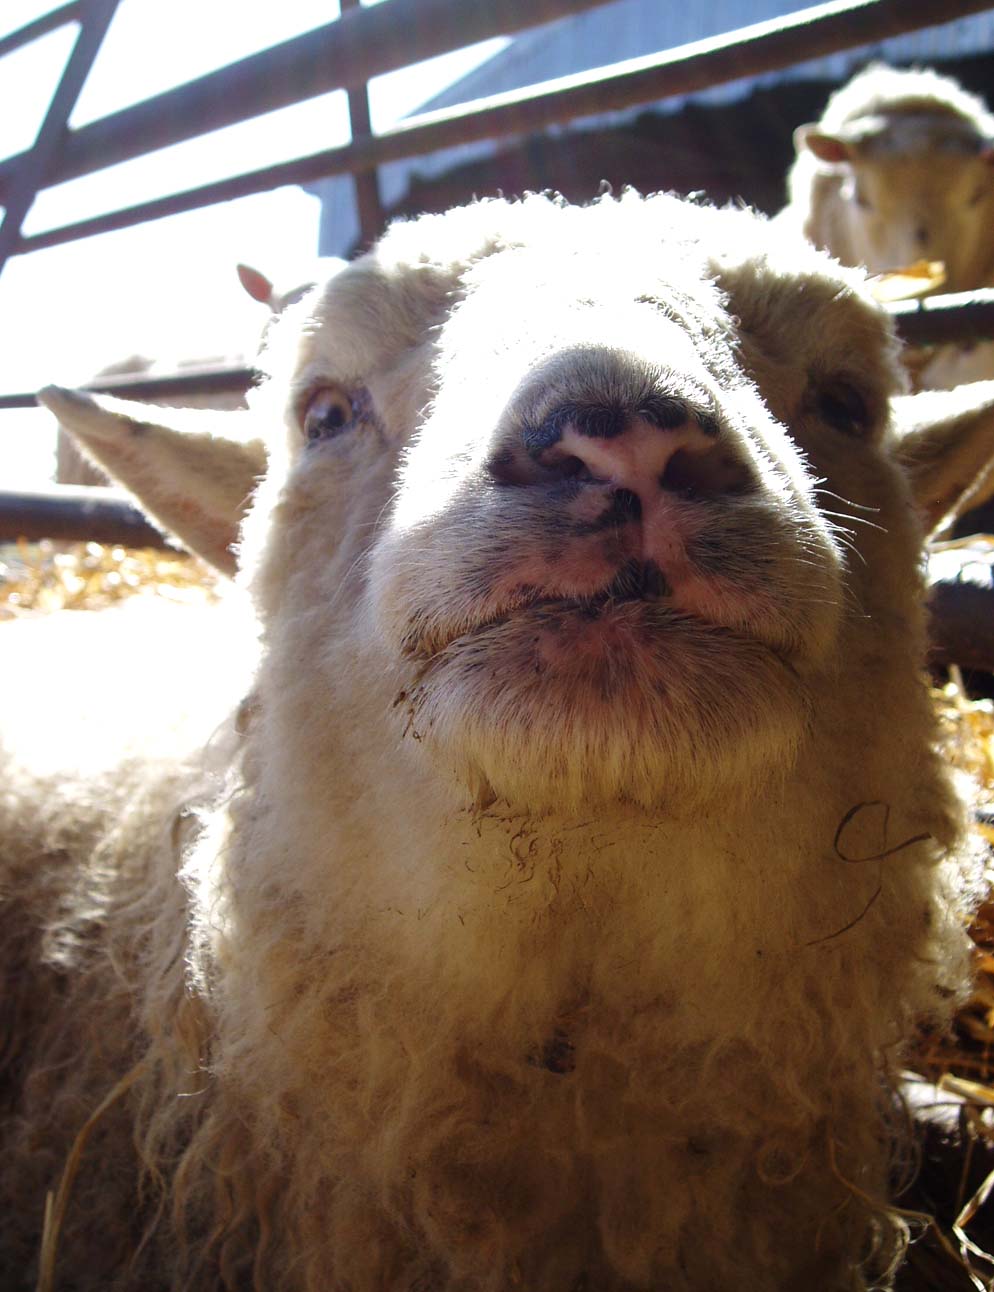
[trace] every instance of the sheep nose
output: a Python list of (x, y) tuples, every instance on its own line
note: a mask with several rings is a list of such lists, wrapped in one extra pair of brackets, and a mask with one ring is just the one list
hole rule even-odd
[(752, 475), (746, 463), (724, 443), (716, 421), (692, 412), (678, 400), (667, 401), (660, 407), (629, 412), (622, 409), (567, 406), (556, 410), (539, 424), (522, 428), (519, 451), (504, 449), (487, 463), (493, 477), (502, 484), (547, 485), (568, 481), (607, 487), (633, 516), (649, 509), (660, 493), (676, 493), (686, 496), (710, 496), (743, 491), (752, 485)]

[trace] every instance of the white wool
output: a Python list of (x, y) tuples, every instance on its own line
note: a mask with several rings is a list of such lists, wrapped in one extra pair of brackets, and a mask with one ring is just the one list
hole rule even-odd
[[(236, 596), (251, 602), (262, 646), (252, 673), (250, 628), (157, 630), (148, 703), (114, 675), (114, 621), (93, 620), (108, 685), (150, 736), (144, 765), (42, 779), (11, 758), (3, 799), (5, 922), (19, 989), (11, 1001), (11, 1118), (0, 1155), (6, 1287), (33, 1286), (37, 1218), (82, 1122), (126, 1073), (132, 1080), (93, 1133), (60, 1236), (59, 1263), (81, 1287), (469, 1292), (747, 1288), (752, 1292), (836, 1292), (888, 1285), (905, 1233), (888, 1200), (901, 1147), (890, 1098), (905, 1046), (920, 1026), (943, 1026), (968, 980), (962, 807), (935, 750), (936, 723), (922, 676), (921, 501), (940, 507), (889, 420), (889, 398), (903, 387), (892, 333), (861, 278), (753, 215), (631, 195), (575, 209), (544, 198), (486, 203), (392, 228), (378, 248), (292, 309), (270, 338), (254, 413), (269, 435), (269, 468), (244, 525)], [(76, 427), (96, 454), (118, 434), (140, 453), (142, 428), (110, 407), (98, 437), (86, 404)], [(182, 749), (154, 736), (173, 697), (196, 697)], [(162, 664), (181, 644), (197, 681)], [(0, 651), (13, 650), (21, 626), (3, 626)]]

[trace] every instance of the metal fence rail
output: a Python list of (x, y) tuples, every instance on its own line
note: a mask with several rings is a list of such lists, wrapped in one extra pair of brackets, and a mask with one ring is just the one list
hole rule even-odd
[[(341, 18), (101, 119), (70, 133), (46, 183), (59, 183), (334, 90), (364, 87), (372, 78), (495, 36), (505, 35), (603, 5), (609, 0), (387, 0), (369, 9), (343, 7)], [(9, 178), (23, 162), (24, 153), (0, 163), (0, 202)], [(941, 7), (933, 4), (933, 13), (941, 15)], [(954, 10), (960, 0), (949, 0)]]
[(994, 289), (985, 289), (970, 293), (960, 293), (931, 297), (915, 302), (907, 301), (891, 304), (888, 308), (894, 317), (897, 331), (903, 340), (912, 345), (958, 343), (974, 340), (994, 339)]
[[(379, 135), (356, 138), (350, 143), (21, 238), (13, 254), (21, 254), (291, 184), (301, 184), (336, 175), (370, 171), (383, 164), (481, 140), (521, 135), (590, 115), (637, 106), (787, 66), (991, 8), (991, 0), (835, 0), (791, 15), (677, 49), (418, 117)], [(75, 132), (66, 142), (71, 164), (59, 163), (49, 183), (83, 173), (142, 154), (152, 133), (134, 108)], [(220, 92), (230, 68), (151, 100), (161, 113), (174, 108), (186, 92), (195, 92), (199, 103), (209, 90)], [(348, 19), (359, 22), (400, 5), (419, 7), (428, 0), (386, 0), (374, 9), (348, 14), (319, 32), (325, 40)], [(157, 121), (156, 147), (187, 137), (188, 124)], [(575, 12), (602, 4), (607, 0), (556, 0), (556, 8)], [(493, 14), (524, 8), (523, 0), (493, 0)], [(88, 141), (84, 154), (75, 139), (104, 126), (99, 147)], [(386, 57), (381, 53), (364, 64), (368, 75), (378, 74)], [(274, 50), (232, 66), (254, 63), (258, 75)], [(338, 77), (343, 86), (355, 81), (356, 66)], [(459, 7), (462, 0), (429, 0), (445, 9)], [(247, 119), (257, 111), (242, 104), (236, 119)], [(286, 75), (290, 63), (284, 59), (272, 74)], [(0, 201), (6, 169), (0, 163)], [(240, 77), (234, 88), (244, 90)]]
[(43, 490), (0, 490), (0, 542), (23, 539), (30, 542), (42, 539), (65, 540), (83, 540), (140, 548), (177, 549), (176, 544), (168, 541), (122, 493), (105, 488), (62, 485)]
[(5, 209), (0, 225), (0, 271), (20, 239), (21, 226), (39, 190), (64, 148), (67, 123), (102, 43), (118, 4), (118, 0), (83, 0), (78, 9), (79, 29), (76, 40), (31, 150), (22, 156), (11, 178), (4, 187), (0, 199)]
[(49, 12), (30, 22), (21, 28), (0, 38), (0, 58), (71, 22), (79, 20), (82, 13), (82, 0), (73, 1)]
[[(0, 205), (8, 204), (12, 187), (25, 188), (24, 174), (37, 172), (37, 188), (58, 184), (337, 89), (363, 89), (371, 78), (494, 36), (506, 34), (608, 3), (604, 0), (388, 0), (370, 10), (345, 6), (338, 20), (65, 134), (55, 156), (46, 151), (41, 165), (34, 148), (0, 163)], [(84, 0), (61, 11), (63, 23), (79, 16), (83, 23), (77, 47), (101, 16), (98, 10), (117, 0)], [(22, 238), (12, 245), (10, 254), (22, 254), (54, 243)], [(27, 28), (7, 39), (20, 43)], [(87, 235), (73, 231), (60, 242)], [(140, 214), (131, 224), (150, 218)], [(124, 227), (113, 222), (107, 228)]]

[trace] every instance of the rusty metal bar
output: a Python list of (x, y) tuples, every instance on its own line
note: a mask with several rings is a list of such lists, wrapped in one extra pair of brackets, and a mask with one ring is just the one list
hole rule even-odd
[(160, 398), (172, 398), (192, 394), (245, 394), (258, 374), (253, 368), (245, 366), (228, 366), (185, 369), (181, 372), (147, 377), (110, 377), (88, 383), (81, 388), (91, 392), (112, 394), (127, 398), (154, 400)]
[[(370, 247), (383, 230), (385, 219), (379, 189), (378, 175), (375, 169), (356, 169), (352, 175), (360, 229), (361, 243), (364, 248)], [(347, 91), (350, 126), (350, 139), (354, 142), (359, 139), (372, 137), (372, 131), (367, 82)], [(344, 14), (360, 7), (360, 0), (340, 0), (340, 11)]]
[(118, 0), (84, 0), (79, 15), (81, 25), (73, 48), (31, 150), (24, 155), (4, 194), (5, 211), (0, 224), (0, 274), (10, 255), (18, 245), (22, 223), (61, 149), (65, 136), (67, 122), (102, 43), (117, 6)]
[[(90, 392), (111, 394), (126, 398), (153, 401), (162, 398), (171, 399), (188, 395), (245, 393), (258, 375), (254, 369), (244, 366), (228, 366), (210, 367), (206, 366), (163, 375), (130, 377), (111, 377), (87, 383), (79, 388)], [(36, 407), (34, 392), (19, 392), (10, 394), (0, 394), (0, 411)]]
[(969, 293), (951, 294), (926, 298), (920, 301), (897, 302), (888, 307), (895, 319), (898, 332), (902, 339), (911, 344), (935, 344), (994, 339), (994, 288)]
[[(45, 182), (52, 185), (331, 91), (356, 87), (383, 73), (498, 35), (506, 34), (602, 5), (609, 0), (384, 0), (382, 4), (345, 14), (336, 21), (79, 128), (67, 137), (62, 155)], [(0, 202), (16, 167), (22, 163), (23, 154), (0, 164)], [(963, 0), (948, 0), (954, 6)]]
[(74, 0), (30, 22), (23, 27), (0, 38), (0, 58), (66, 24), (78, 19), (82, 6), (81, 0)]
[(0, 491), (0, 542), (21, 539), (35, 541), (42, 539), (83, 540), (137, 547), (167, 548), (172, 546), (125, 497), (103, 487), (55, 486), (43, 491)]
[[(301, 184), (481, 140), (535, 132), (549, 125), (658, 100), (772, 70), (991, 7), (990, 0), (836, 0), (793, 15), (757, 24), (726, 35), (577, 76), (571, 76), (416, 118), (380, 135), (69, 224), (21, 240), (18, 253), (25, 253), (291, 184)], [(400, 0), (386, 0), (374, 13)]]

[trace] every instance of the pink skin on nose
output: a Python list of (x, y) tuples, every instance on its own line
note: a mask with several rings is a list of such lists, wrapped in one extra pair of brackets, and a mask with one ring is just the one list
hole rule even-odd
[(711, 451), (715, 442), (692, 418), (673, 428), (662, 428), (642, 418), (632, 417), (623, 433), (608, 438), (585, 436), (567, 423), (556, 446), (556, 457), (574, 457), (582, 462), (595, 482), (629, 490), (639, 498), (641, 508), (642, 560), (654, 560), (664, 568), (685, 564), (683, 548), (672, 523), (671, 492), (662, 482), (668, 463), (679, 450), (699, 454)]

